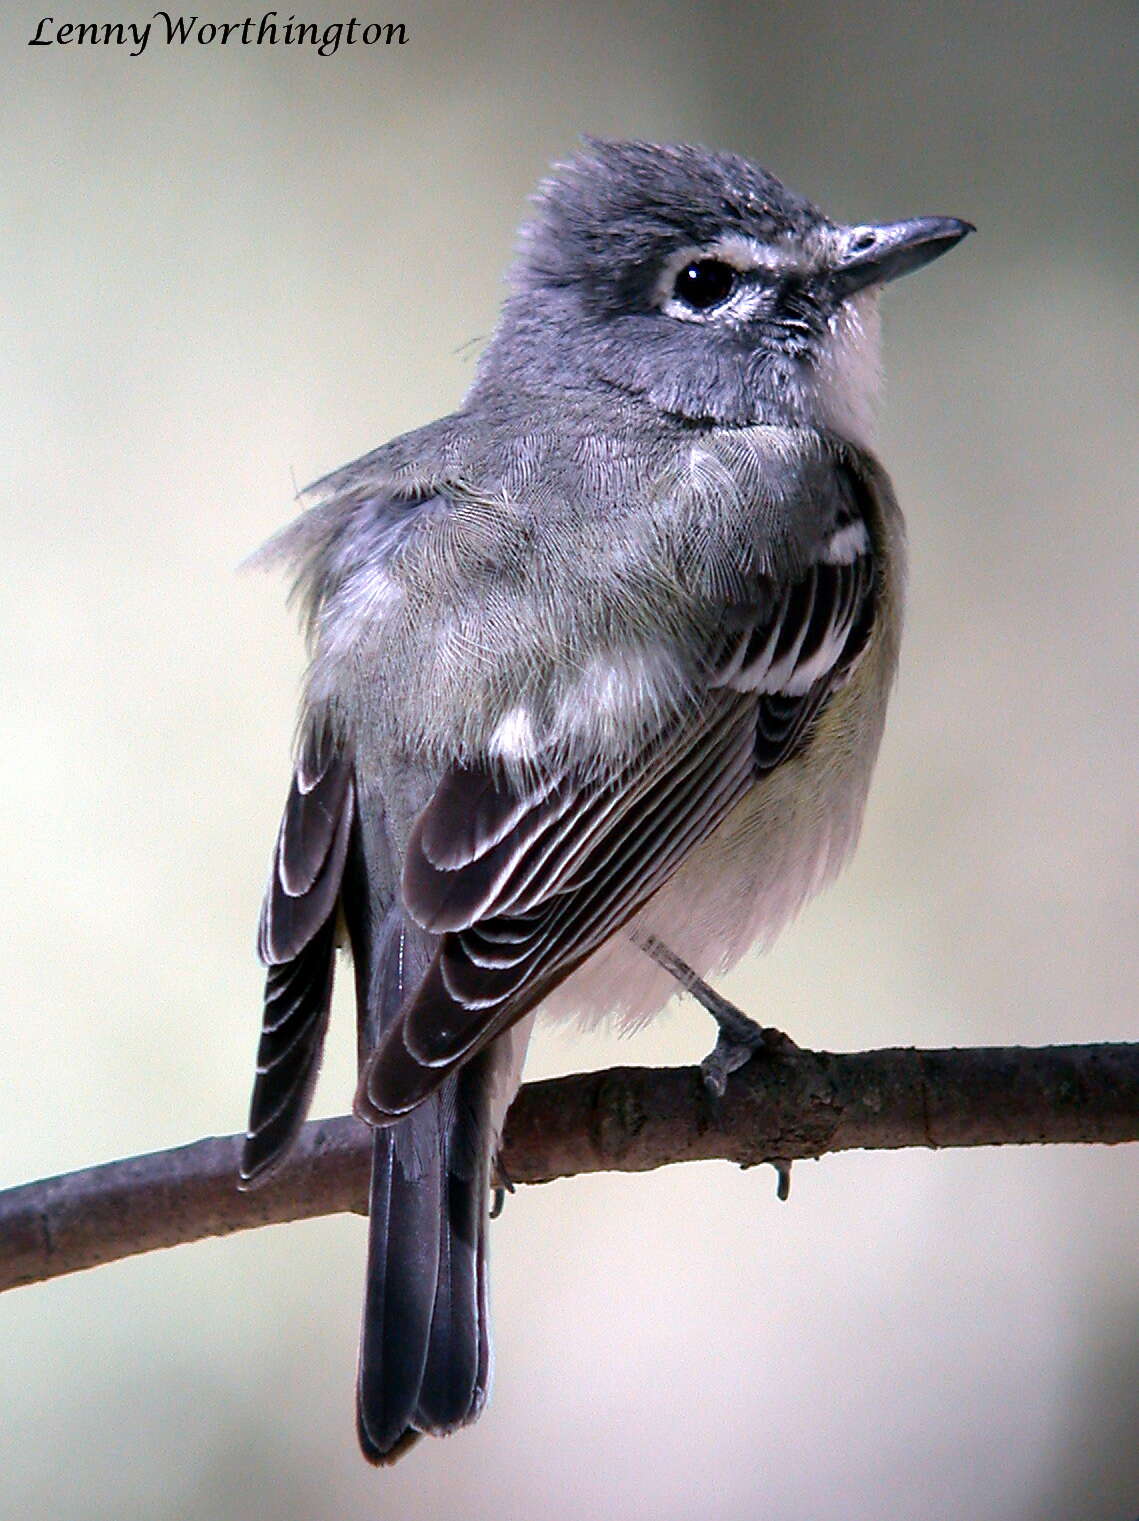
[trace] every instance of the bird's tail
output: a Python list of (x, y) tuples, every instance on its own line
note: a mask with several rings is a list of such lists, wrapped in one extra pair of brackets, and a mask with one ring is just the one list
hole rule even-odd
[[(364, 1454), (375, 1463), (392, 1462), (423, 1433), (444, 1434), (474, 1419), (485, 1403), (490, 1371), (486, 1270), (486, 1240), (491, 1152), (501, 1115), (491, 1113), (495, 1073), (505, 1054), (491, 1047), (455, 1073), (415, 1111), (374, 1136), (366, 1294), (358, 1380), (358, 1430)], [(366, 821), (382, 820), (382, 808), (358, 809), (352, 764), (324, 731), (314, 729), (303, 745), (278, 838), (258, 939), (268, 971), (258, 1067), (241, 1167), (242, 1186), (251, 1187), (269, 1177), (286, 1156), (308, 1112), (331, 1002), (338, 914), (346, 921), (355, 966), (361, 1054), (365, 1057), (431, 962), (436, 941), (406, 918), (392, 890), (383, 892), (386, 844), (381, 832), (366, 833)], [(374, 910), (387, 897), (386, 913)]]
[(362, 1450), (373, 1463), (392, 1463), (423, 1433), (445, 1434), (475, 1419), (485, 1403), (490, 1371), (486, 1249), (490, 1165), (487, 1063), (478, 1058), (453, 1077), (442, 1090), (394, 1126), (376, 1131), (373, 1146), (367, 1276), (357, 1387), (357, 1424)]
[[(357, 1386), (357, 1426), (362, 1450), (373, 1463), (393, 1463), (424, 1433), (443, 1435), (475, 1419), (485, 1403), (491, 1371), (487, 1295), (487, 1229), (496, 1067), (503, 1055), (491, 1048), (454, 1073), (435, 1094), (398, 1122), (376, 1131), (373, 1143), (367, 1274)], [(433, 939), (416, 928), (394, 904), (372, 945), (366, 989), (358, 975), (358, 995), (366, 1000), (368, 1028), (361, 1033), (365, 1050), (421, 977), (433, 951)]]

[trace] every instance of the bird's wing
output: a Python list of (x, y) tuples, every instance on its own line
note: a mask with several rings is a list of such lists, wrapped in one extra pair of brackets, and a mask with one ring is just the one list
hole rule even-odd
[(354, 814), (354, 788), (351, 763), (325, 732), (313, 732), (301, 749), (275, 846), (271, 874), (262, 907), (258, 939), (259, 956), (268, 969), (257, 1070), (241, 1164), (241, 1177), (246, 1183), (267, 1176), (284, 1155), (304, 1119), (316, 1078), (331, 1000), (337, 907)]
[(495, 760), (451, 767), (411, 831), (401, 886), (408, 914), (442, 939), (426, 974), (385, 1033), (362, 1074), (356, 1109), (369, 1121), (382, 1124), (416, 1107), (458, 1065), (527, 1012), (621, 926), (671, 877), (691, 850), (712, 833), (756, 781), (800, 749), (827, 698), (849, 678), (873, 626), (876, 582), (871, 534), (852, 488), (841, 490), (810, 562), (779, 582), (769, 577), (750, 605), (727, 616), (709, 658), (708, 691), (696, 711), (667, 735), (657, 737), (617, 774), (606, 778), (554, 768), (521, 788)]

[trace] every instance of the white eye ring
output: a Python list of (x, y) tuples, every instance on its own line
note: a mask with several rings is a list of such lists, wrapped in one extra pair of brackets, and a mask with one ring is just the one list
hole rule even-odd
[[(729, 234), (707, 245), (691, 245), (676, 250), (661, 268), (656, 287), (655, 304), (667, 315), (677, 320), (701, 322), (717, 319), (723, 310), (734, 310), (740, 298), (748, 299), (748, 283), (739, 277), (777, 275), (786, 264), (786, 256), (782, 250), (741, 235)], [(714, 299), (700, 305), (690, 299), (683, 288), (682, 276), (689, 270), (708, 266), (722, 267), (735, 275), (732, 285)]]

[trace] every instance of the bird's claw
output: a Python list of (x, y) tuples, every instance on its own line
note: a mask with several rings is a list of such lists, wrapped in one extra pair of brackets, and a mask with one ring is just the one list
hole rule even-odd
[(716, 1045), (700, 1065), (705, 1087), (718, 1098), (723, 1097), (730, 1074), (740, 1068), (760, 1049), (776, 1052), (797, 1049), (796, 1042), (777, 1028), (761, 1026), (714, 989), (685, 962), (654, 936), (649, 935), (637, 941), (640, 947), (704, 1006), (716, 1021), (719, 1029)]
[(787, 1202), (790, 1193), (792, 1160), (780, 1158), (768, 1158), (768, 1162), (775, 1170), (777, 1174), (777, 1199), (781, 1202)]
[(742, 1040), (730, 1035), (721, 1026), (715, 1046), (701, 1062), (700, 1069), (705, 1087), (717, 1098), (723, 1098), (730, 1074), (745, 1064), (758, 1048), (757, 1043)]
[[(760, 1050), (775, 1052), (797, 1049), (794, 1042), (783, 1032), (771, 1027), (759, 1026), (731, 1004), (721, 1011), (713, 1011), (720, 1027), (715, 1047), (701, 1062), (701, 1071), (705, 1087), (717, 1098), (723, 1098), (729, 1075), (742, 1067)], [(728, 1018), (721, 1018), (728, 1011), (732, 1015)]]
[(492, 1184), (492, 1199), (489, 1215), (489, 1219), (496, 1219), (502, 1214), (505, 1204), (506, 1194), (515, 1192), (515, 1185), (505, 1168), (502, 1162), (501, 1156), (496, 1156), (494, 1167), (495, 1175)]

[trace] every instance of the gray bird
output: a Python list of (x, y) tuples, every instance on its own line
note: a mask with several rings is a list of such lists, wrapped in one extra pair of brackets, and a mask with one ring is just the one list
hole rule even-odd
[[(374, 1127), (368, 1266), (358, 1382), (358, 1436), (370, 1461), (391, 1462), (423, 1433), (446, 1434), (480, 1414), (489, 1384), (486, 1228), (491, 1163), (536, 1011), (637, 1024), (676, 992), (670, 965), (705, 977), (769, 940), (846, 859), (856, 840), (898, 656), (904, 574), (903, 520), (870, 441), (879, 370), (877, 304), (881, 285), (940, 256), (972, 228), (941, 216), (879, 225), (840, 226), (747, 160), (691, 147), (591, 141), (542, 186), (512, 274), (512, 288), (461, 411), (388, 443), (312, 487), (315, 503), (264, 552), (291, 565), (305, 610), (311, 651), (293, 775), (262, 913), (259, 950), (269, 972), (242, 1179), (259, 1183), (285, 1155), (308, 1109), (327, 1023), (336, 946), (346, 936), (354, 967), (359, 1024), (358, 1114)], [(715, 1091), (758, 1042), (738, 1026), (721, 1036), (705, 1070)]]

